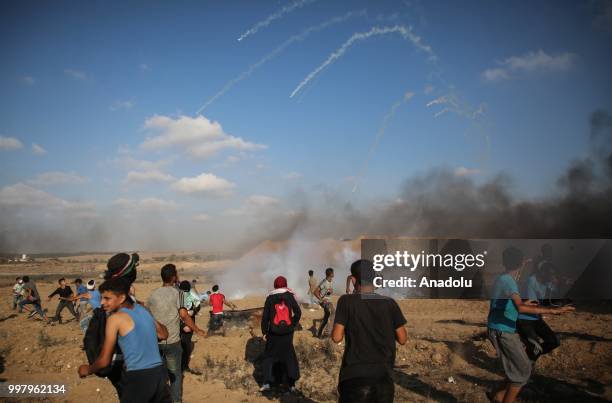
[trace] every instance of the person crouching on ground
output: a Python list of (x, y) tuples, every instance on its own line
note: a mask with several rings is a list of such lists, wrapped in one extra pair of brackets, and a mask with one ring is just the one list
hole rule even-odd
[(394, 385), (392, 376), (396, 353), (396, 342), (403, 345), (407, 342), (406, 321), (396, 301), (391, 298), (374, 293), (373, 281), (375, 276), (372, 261), (362, 259), (354, 262), (351, 267), (351, 273), (355, 276), (358, 287), (357, 293), (342, 295), (338, 301), (331, 339), (339, 344), (346, 335), (346, 344), (339, 374), (338, 390), (340, 403), (349, 403), (370, 402), (383, 403), (394, 402)]
[(162, 363), (158, 347), (158, 339), (164, 340), (169, 336), (166, 327), (157, 322), (145, 308), (138, 304), (133, 302), (129, 295), (129, 283), (119, 279), (107, 281), (100, 286), (99, 290), (102, 296), (102, 307), (108, 313), (113, 313), (107, 318), (104, 343), (98, 358), (90, 365), (81, 365), (78, 369), (79, 376), (83, 378), (95, 373), (110, 365), (115, 348), (117, 342), (124, 356), (126, 371), (121, 381), (122, 385), (122, 393), (120, 399), (121, 403), (167, 402), (171, 401), (167, 383), (167, 373)]
[(284, 374), (291, 392), (296, 392), (295, 383), (299, 377), (299, 366), (293, 344), (293, 335), (301, 316), (301, 311), (293, 291), (287, 287), (287, 281), (284, 277), (280, 276), (274, 280), (274, 289), (266, 298), (261, 324), (261, 329), (266, 342), (263, 358), (264, 383), (259, 391), (269, 391), (274, 380), (274, 365), (282, 365)]
[(488, 336), (495, 349), (503, 367), (506, 378), (506, 382), (495, 392), (490, 397), (494, 402), (513, 403), (521, 389), (528, 381), (531, 375), (532, 365), (521, 339), (516, 331), (516, 323), (519, 313), (540, 314), (560, 314), (575, 311), (574, 307), (548, 308), (536, 306), (529, 302), (523, 302), (519, 293), (517, 281), (523, 268), (529, 261), (524, 260), (524, 255), (520, 250), (514, 247), (509, 247), (502, 252), (502, 263), (505, 269), (505, 273), (501, 274), (495, 281), (493, 286), (488, 317)]

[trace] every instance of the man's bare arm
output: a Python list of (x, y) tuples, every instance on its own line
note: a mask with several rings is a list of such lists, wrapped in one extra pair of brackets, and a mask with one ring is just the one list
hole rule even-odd
[(335, 343), (338, 343), (342, 341), (344, 337), (344, 329), (345, 329), (344, 325), (338, 323), (334, 323), (331, 338)]
[(94, 373), (110, 365), (115, 347), (120, 323), (122, 318), (116, 314), (109, 317), (106, 323), (105, 336), (103, 347), (97, 359), (90, 365), (81, 365), (78, 370), (80, 377), (85, 377)]

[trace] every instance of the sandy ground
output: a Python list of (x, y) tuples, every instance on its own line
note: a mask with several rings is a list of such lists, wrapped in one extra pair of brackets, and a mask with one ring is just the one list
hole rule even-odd
[[(485, 392), (503, 377), (492, 347), (484, 336), (488, 305), (487, 301), (445, 300), (404, 300), (399, 302), (408, 323), (409, 340), (405, 346), (398, 346), (394, 378), (396, 401), (450, 401), (487, 402)], [(201, 401), (247, 402), (281, 401), (328, 402), (337, 400), (335, 391), (343, 347), (328, 340), (314, 339), (311, 330), (313, 320), (322, 317), (322, 309), (303, 309), (302, 330), (296, 332), (294, 340), (301, 368), (301, 378), (297, 383), (301, 396), (288, 395), (280, 388), (265, 396), (258, 392), (261, 371), (259, 357), (265, 343), (261, 337), (258, 324), (228, 321), (228, 330), (225, 337), (194, 338), (195, 344), (191, 367), (200, 374), (186, 374), (184, 381), (184, 402)], [(115, 391), (108, 381), (94, 376), (79, 380), (76, 369), (87, 360), (81, 349), (82, 335), (78, 326), (66, 309), (63, 313), (65, 324), (52, 326), (13, 311), (10, 306), (12, 281), (16, 274), (36, 273), (38, 289), (46, 297), (56, 286), (55, 281), (61, 274), (72, 280), (78, 275), (84, 279), (95, 278), (103, 271), (103, 263), (86, 263), (82, 261), (69, 264), (62, 261), (53, 266), (50, 262), (0, 266), (0, 379), (11, 382), (50, 382), (66, 384), (70, 392), (61, 400), (70, 401), (107, 402), (116, 401)], [(579, 304), (577, 313), (560, 317), (548, 316), (547, 321), (562, 337), (561, 347), (538, 361), (532, 381), (521, 394), (520, 401), (548, 402), (553, 401), (610, 401), (612, 397), (612, 310), (610, 302), (589, 305)], [(183, 269), (184, 277), (191, 279), (194, 275), (190, 272), (197, 265), (197, 276), (204, 290), (210, 286), (216, 272), (224, 269), (226, 262), (194, 263), (182, 262), (176, 265)], [(138, 299), (145, 300), (158, 283), (159, 263), (142, 264), (136, 289)], [(263, 306), (264, 296), (234, 300), (239, 309)], [(52, 316), (58, 299), (48, 302), (44, 298), (43, 305)], [(206, 327), (208, 315), (204, 310), (197, 319), (198, 326)]]

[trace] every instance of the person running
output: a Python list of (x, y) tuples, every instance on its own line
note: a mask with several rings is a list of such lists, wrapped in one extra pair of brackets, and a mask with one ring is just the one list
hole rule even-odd
[(215, 284), (212, 288), (212, 292), (209, 297), (209, 304), (212, 308), (209, 324), (208, 334), (220, 329), (222, 330), (222, 335), (225, 336), (225, 328), (223, 323), (224, 315), (223, 306), (225, 305), (232, 309), (232, 310), (236, 309), (236, 305), (226, 299), (224, 295), (219, 290), (219, 286)]
[[(29, 276), (23, 276), (22, 281), (23, 279), (24, 286), (23, 284), (24, 299), (18, 303), (19, 308), (18, 312), (21, 313), (26, 305), (31, 304), (35, 308), (30, 312), (29, 318), (38, 313), (42, 319), (46, 321), (47, 317), (43, 310), (41, 306), (41, 299), (35, 283), (29, 279)], [(26, 310), (30, 311), (27, 307)]]
[(346, 344), (339, 375), (338, 388), (340, 403), (376, 402), (381, 403), (392, 402), (394, 397), (393, 368), (395, 364), (396, 342), (403, 345), (407, 342), (406, 320), (395, 300), (375, 293), (373, 283), (375, 272), (371, 261), (363, 259), (354, 262), (351, 266), (351, 272), (355, 276), (359, 292), (342, 295), (338, 301), (331, 339), (338, 344), (346, 337)]
[(521, 300), (517, 280), (520, 276), (521, 271), (530, 261), (524, 259), (523, 253), (515, 247), (509, 247), (502, 252), (502, 263), (506, 271), (495, 280), (492, 290), (488, 320), (488, 337), (495, 348), (506, 377), (505, 383), (496, 391), (492, 392), (490, 397), (494, 402), (513, 403), (521, 389), (528, 381), (531, 375), (532, 365), (520, 337), (516, 331), (516, 323), (519, 313), (540, 314), (561, 314), (574, 311), (573, 307), (567, 306), (559, 308), (547, 308), (536, 306), (529, 302)]
[(170, 379), (170, 392), (173, 403), (182, 402), (182, 350), (180, 336), (181, 319), (193, 332), (206, 338), (205, 333), (195, 324), (189, 314), (185, 304), (184, 293), (176, 288), (179, 279), (175, 265), (167, 263), (161, 270), (162, 286), (154, 290), (149, 297), (147, 304), (154, 318), (168, 329), (168, 337), (159, 344), (164, 363), (168, 371)]
[(333, 293), (333, 286), (334, 268), (327, 268), (325, 271), (326, 278), (322, 280), (314, 291), (314, 295), (318, 300), (320, 305), (324, 311), (324, 315), (317, 333), (317, 338), (322, 338), (324, 335), (324, 330), (327, 334), (328, 323), (331, 316), (331, 321), (333, 324), (334, 307), (331, 301), (331, 296)]
[(125, 372), (121, 380), (121, 388), (120, 403), (165, 403), (171, 401), (167, 383), (167, 373), (163, 365), (158, 347), (158, 339), (163, 340), (169, 336), (166, 327), (157, 322), (146, 309), (132, 300), (129, 295), (129, 283), (120, 279), (105, 281), (100, 287), (103, 308), (109, 315), (106, 322), (104, 343), (97, 359), (91, 365), (83, 364), (78, 369), (78, 373), (81, 378), (91, 375), (110, 365), (116, 344), (118, 344), (123, 354), (125, 365)]
[[(535, 362), (541, 355), (548, 353), (560, 346), (560, 339), (550, 327), (545, 322), (541, 314), (519, 313), (516, 325), (518, 333), (526, 347), (527, 354), (531, 360)], [(528, 277), (526, 289), (523, 295), (527, 297), (529, 301), (539, 305), (543, 303), (548, 291), (552, 286), (553, 277), (556, 269), (553, 263), (549, 261), (545, 261), (540, 264), (536, 272)]]
[(21, 277), (17, 277), (16, 279), (16, 283), (14, 285), (12, 289), (12, 298), (13, 296), (12, 302), (13, 310), (17, 309), (18, 304), (20, 303), (23, 298), (23, 287), (24, 289), (23, 281)]
[(262, 333), (266, 342), (263, 358), (263, 384), (260, 391), (264, 392), (271, 389), (271, 385), (274, 381), (274, 366), (280, 364), (283, 368), (283, 373), (291, 392), (296, 392), (295, 383), (299, 378), (299, 365), (293, 343), (294, 331), (301, 317), (301, 311), (293, 291), (287, 287), (287, 281), (285, 277), (279, 276), (274, 281), (274, 290), (267, 296), (264, 307), (261, 324)]
[(313, 311), (314, 311), (313, 307), (317, 305), (317, 300), (314, 294), (315, 289), (316, 289), (318, 284), (317, 280), (314, 276), (314, 271), (309, 269), (308, 274), (308, 290), (307, 295), (309, 295), (309, 307)]
[[(78, 301), (78, 304), (76, 306), (76, 312), (81, 316), (79, 317), (84, 317), (86, 312), (87, 303), (87, 299), (82, 298), (72, 300), (74, 301)], [(76, 295), (84, 294), (87, 292), (87, 288), (83, 284), (82, 279), (78, 278), (74, 282), (76, 290), (75, 291)]]
[(59, 302), (57, 307), (55, 316), (49, 321), (50, 323), (58, 321), (56, 322), (62, 323), (61, 317), (61, 313), (66, 307), (74, 317), (77, 322), (79, 322), (79, 314), (76, 313), (75, 310), (72, 297), (73, 293), (71, 287), (66, 284), (66, 280), (62, 278), (58, 280), (59, 287), (52, 293), (47, 297), (49, 302), (53, 296), (58, 295), (59, 297)]

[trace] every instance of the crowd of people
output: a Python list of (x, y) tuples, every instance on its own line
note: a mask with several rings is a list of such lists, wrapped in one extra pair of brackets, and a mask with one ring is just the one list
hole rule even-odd
[[(63, 310), (68, 309), (85, 333), (84, 347), (89, 362), (78, 367), (79, 377), (95, 374), (108, 378), (116, 389), (121, 402), (181, 402), (183, 372), (190, 371), (189, 363), (193, 347), (193, 334), (205, 338), (220, 330), (224, 334), (224, 305), (235, 310), (237, 306), (227, 299), (216, 284), (210, 291), (198, 294), (195, 281), (181, 281), (174, 264), (166, 264), (161, 269), (161, 286), (153, 290), (146, 302), (137, 300), (133, 287), (139, 261), (138, 254), (120, 253), (109, 259), (103, 282), (96, 291), (96, 282), (90, 279), (84, 287), (81, 279), (75, 279), (76, 294), (62, 277), (58, 281), (58, 287), (47, 298), (59, 297), (55, 317), (48, 319), (41, 305), (41, 297), (34, 283), (28, 276), (18, 277), (13, 288), (13, 309), (26, 310), (50, 323), (61, 323)], [(308, 272), (308, 300), (301, 301), (282, 275), (276, 278), (264, 304), (260, 328), (266, 343), (262, 356), (263, 378), (260, 391), (265, 394), (276, 384), (284, 384), (291, 393), (298, 393), (295, 385), (301, 375), (293, 339), (302, 315), (299, 301), (312, 310), (317, 305), (324, 311), (318, 327), (313, 329), (314, 336), (321, 338), (329, 337), (336, 343), (346, 342), (338, 379), (339, 402), (392, 402), (394, 397), (393, 369), (395, 364), (396, 344), (404, 345), (407, 341), (406, 320), (395, 299), (378, 294), (373, 284), (377, 274), (369, 260), (359, 259), (351, 265), (345, 292), (334, 307), (334, 268), (327, 268), (321, 281), (316, 280), (313, 269)], [(525, 258), (520, 250), (510, 247), (503, 251), (502, 261), (505, 271), (496, 280), (493, 286), (487, 324), (489, 338), (496, 351), (507, 381), (488, 395), (493, 402), (512, 403), (529, 379), (536, 360), (559, 346), (559, 339), (545, 322), (541, 314), (562, 314), (574, 311), (572, 306), (544, 306), (543, 302), (555, 282), (556, 268), (550, 259), (545, 257), (534, 262)], [(211, 306), (207, 332), (196, 325), (196, 316), (204, 304)], [(528, 276), (520, 276), (528, 265), (532, 268)]]

